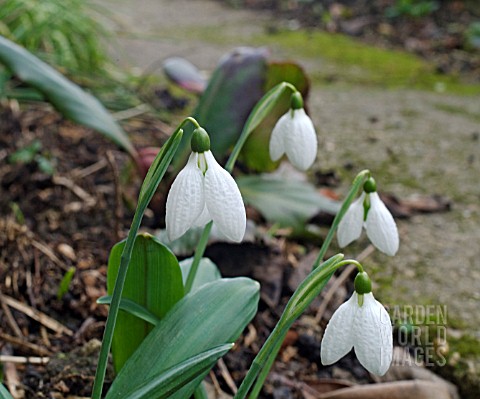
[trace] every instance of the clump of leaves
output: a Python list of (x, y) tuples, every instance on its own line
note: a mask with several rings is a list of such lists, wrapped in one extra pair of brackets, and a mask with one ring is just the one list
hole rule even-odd
[(394, 18), (402, 16), (405, 16), (417, 18), (428, 16), (439, 8), (439, 4), (435, 1), (429, 0), (397, 0), (393, 6), (389, 7), (386, 11), (386, 16), (390, 18)]
[(474, 51), (480, 49), (480, 21), (477, 21), (470, 24), (465, 32), (465, 47), (470, 50)]
[(55, 161), (47, 154), (42, 153), (42, 145), (39, 140), (35, 140), (28, 145), (21, 148), (9, 156), (8, 161), (12, 164), (23, 164), (36, 163), (38, 168), (44, 173), (51, 175), (55, 172)]
[(67, 1), (59, 0), (0, 0), (0, 34), (21, 45), (47, 62), (63, 68), (70, 72), (100, 72), (107, 58), (99, 37), (106, 35), (106, 30), (90, 15), (94, 8), (88, 1), (80, 0), (71, 0)]

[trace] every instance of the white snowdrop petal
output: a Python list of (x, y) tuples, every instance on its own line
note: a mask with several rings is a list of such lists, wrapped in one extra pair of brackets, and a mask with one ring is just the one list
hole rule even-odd
[(390, 366), (392, 359), (393, 348), (392, 327), (390, 318), (386, 310), (379, 302), (375, 300), (372, 293), (364, 294), (364, 303), (358, 310), (354, 326), (355, 330), (355, 340), (354, 349), (357, 357), (362, 365), (370, 372), (377, 375), (384, 375)]
[(269, 148), (270, 158), (274, 161), (279, 160), (285, 152), (285, 138), (289, 133), (292, 129), (293, 124), (291, 116), (289, 112), (288, 112), (282, 116), (281, 116), (273, 128), (269, 143)]
[(203, 210), (199, 217), (193, 222), (193, 226), (196, 227), (202, 227), (212, 220), (207, 208), (206, 205), (205, 205)]
[(356, 303), (357, 299), (357, 295), (355, 292), (350, 299), (339, 307), (333, 315), (328, 324), (324, 333), (321, 345), (321, 361), (323, 365), (329, 365), (337, 361), (348, 353), (352, 349), (354, 341), (354, 333), (353, 325), (356, 311), (359, 307)]
[(299, 169), (306, 170), (312, 165), (316, 158), (318, 145), (315, 129), (310, 118), (302, 108), (294, 111), (293, 121), (291, 131), (285, 134), (284, 140), (285, 150), (288, 158), (293, 165)]
[(180, 237), (191, 227), (193, 223), (200, 215), (205, 206), (204, 187), (203, 176), (196, 164), (198, 154), (192, 153), (186, 165), (177, 176), (171, 187), (167, 197), (166, 208), (166, 226), (168, 238), (172, 241)]
[(360, 237), (362, 231), (364, 215), (364, 210), (363, 203), (365, 198), (365, 194), (363, 191), (361, 196), (351, 204), (338, 226), (337, 235), (338, 244), (342, 248), (346, 246), (352, 242)]
[(205, 200), (208, 211), (213, 221), (220, 231), (229, 239), (235, 242), (240, 242), (243, 238), (246, 228), (246, 216), (244, 203), (237, 185), (232, 176), (218, 164), (210, 151), (205, 152), (208, 168), (205, 177)]
[(399, 237), (397, 227), (392, 215), (381, 200), (377, 192), (375, 192), (370, 194), (370, 208), (367, 214), (367, 218), (365, 224), (367, 235), (374, 246), (386, 254), (391, 256), (395, 255), (399, 247)]

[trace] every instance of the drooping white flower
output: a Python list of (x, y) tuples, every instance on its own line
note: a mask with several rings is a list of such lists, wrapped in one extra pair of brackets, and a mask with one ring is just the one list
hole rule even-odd
[(220, 231), (229, 239), (235, 242), (240, 242), (243, 238), (246, 227), (246, 217), (244, 204), (238, 187), (232, 176), (218, 164), (210, 150), (202, 152), (192, 152), (186, 166), (180, 171), (172, 185), (167, 198), (166, 209), (166, 227), (168, 238), (172, 241), (180, 237), (189, 229), (194, 226), (202, 226), (212, 220)]
[[(371, 292), (361, 295), (354, 292), (351, 298), (339, 307), (330, 320), (325, 331), (321, 345), (321, 360), (323, 365), (329, 365), (334, 363), (344, 356), (353, 348), (357, 357), (362, 365), (370, 372), (377, 375), (384, 375), (391, 364), (393, 348), (392, 327), (390, 318), (384, 307), (376, 300)], [(363, 304), (359, 305), (360, 296)]]
[(311, 120), (304, 110), (300, 93), (297, 92), (292, 95), (292, 108), (278, 120), (272, 132), (269, 145), (270, 158), (274, 161), (278, 161), (285, 153), (293, 165), (299, 169), (306, 170), (312, 165), (316, 157), (318, 144), (315, 129)]
[(363, 191), (359, 198), (352, 202), (339, 224), (337, 233), (338, 245), (342, 248), (359, 238), (362, 232), (362, 228), (364, 224), (364, 203), (366, 194)]
[[(360, 237), (362, 231), (362, 227), (365, 227), (367, 235), (373, 245), (386, 254), (391, 256), (395, 255), (399, 247), (399, 237), (397, 228), (393, 217), (384, 204), (375, 190), (370, 192), (363, 192), (359, 198), (352, 203), (339, 224), (337, 233), (338, 243), (340, 247), (344, 247)], [(366, 201), (368, 204), (366, 212), (364, 205)]]

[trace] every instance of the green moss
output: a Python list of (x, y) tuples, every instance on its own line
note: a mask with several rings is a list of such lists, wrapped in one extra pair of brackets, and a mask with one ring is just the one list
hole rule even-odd
[(463, 107), (448, 104), (442, 103), (435, 103), (434, 105), (435, 109), (454, 115), (457, 115), (464, 116), (477, 122), (480, 122), (480, 114), (471, 112)]
[(402, 87), (450, 92), (471, 95), (480, 93), (480, 84), (465, 84), (461, 82), (454, 76), (435, 74), (433, 66), (416, 56), (405, 52), (374, 47), (360, 42), (344, 35), (316, 31), (312, 32), (302, 31), (281, 31), (274, 34), (255, 37), (254, 42), (259, 45), (269, 45), (287, 49), (299, 57), (324, 59), (334, 63), (339, 67), (333, 72), (327, 68), (326, 72), (313, 73), (313, 76), (322, 80), (345, 80), (351, 83), (375, 84), (391, 88)]
[(459, 338), (452, 338), (454, 337), (448, 339), (449, 344), (451, 353), (458, 352), (462, 358), (467, 357), (480, 357), (480, 341), (479, 339), (469, 335), (464, 335)]
[(282, 30), (268, 33), (245, 35), (242, 31), (242, 44), (238, 40), (238, 30), (241, 26), (230, 25), (227, 27), (221, 26), (193, 26), (187, 30), (169, 30), (159, 29), (153, 33), (124, 33), (126, 37), (148, 40), (188, 40), (196, 42), (200, 45), (218, 45), (235, 47), (239, 45), (258, 46), (267, 46), (275, 50), (273, 54), (283, 54), (283, 57), (290, 57), (317, 60), (320, 68), (309, 71), (310, 77), (315, 81), (323, 84), (334, 83), (374, 85), (390, 88), (402, 87), (433, 91), (470, 95), (480, 94), (480, 84), (464, 84), (455, 76), (435, 73), (433, 65), (412, 54), (396, 50), (384, 49), (365, 44), (345, 35), (316, 31), (290, 31)]

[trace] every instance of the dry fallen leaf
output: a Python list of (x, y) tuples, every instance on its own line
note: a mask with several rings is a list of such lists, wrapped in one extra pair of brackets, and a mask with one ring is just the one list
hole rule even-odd
[(452, 399), (447, 387), (444, 385), (440, 385), (434, 382), (418, 380), (403, 381), (375, 384), (370, 384), (341, 389), (328, 393), (320, 395), (318, 399), (413, 399)]

